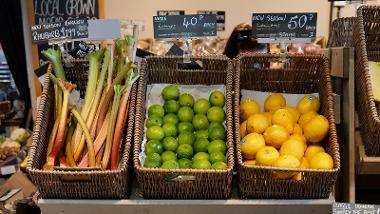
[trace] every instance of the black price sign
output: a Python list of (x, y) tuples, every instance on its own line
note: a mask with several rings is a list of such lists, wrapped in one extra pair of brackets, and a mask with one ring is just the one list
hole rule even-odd
[(82, 38), (88, 38), (88, 24), (87, 19), (70, 19), (63, 22), (52, 23), (46, 24), (36, 25), (32, 26), (32, 41), (37, 44), (47, 43), (49, 40), (60, 39), (70, 39), (72, 40)]
[(187, 38), (209, 36), (216, 36), (216, 15), (210, 14), (200, 14), (196, 15), (189, 15), (167, 16), (153, 16), (154, 34), (154, 38)]
[(310, 39), (316, 36), (317, 13), (253, 13), (252, 20), (252, 33), (255, 38), (282, 38), (299, 39), (306, 38)]
[(197, 14), (215, 14), (217, 18), (217, 31), (225, 31), (225, 11), (215, 11), (209, 10), (206, 10), (202, 11), (197, 11)]

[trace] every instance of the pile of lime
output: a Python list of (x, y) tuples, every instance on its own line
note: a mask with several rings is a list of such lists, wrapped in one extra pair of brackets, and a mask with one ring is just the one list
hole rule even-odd
[(223, 125), (225, 118), (225, 113), (223, 109), (225, 102), (225, 95), (220, 91), (213, 91), (210, 95), (208, 100), (203, 98), (199, 99), (195, 101), (192, 95), (188, 93), (180, 94), (180, 90), (175, 85), (168, 85), (162, 90), (161, 95), (164, 100), (164, 105), (156, 104), (151, 105), (148, 110), (148, 117), (146, 121), (147, 132), (146, 137), (148, 141), (145, 146), (145, 151), (146, 157), (144, 163), (144, 167), (152, 168), (181, 169), (227, 169), (226, 158), (226, 131)]

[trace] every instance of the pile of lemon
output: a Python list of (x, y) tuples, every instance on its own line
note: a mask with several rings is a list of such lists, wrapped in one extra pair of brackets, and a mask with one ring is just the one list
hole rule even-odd
[[(271, 166), (287, 168), (333, 169), (333, 159), (327, 152), (326, 154), (324, 147), (320, 144), (327, 135), (329, 130), (329, 121), (322, 115), (318, 114), (320, 103), (317, 97), (310, 95), (304, 96), (299, 102), (295, 108), (286, 105), (286, 99), (282, 94), (274, 93), (267, 97), (264, 104), (264, 108), (265, 112), (260, 112), (260, 106), (255, 100), (251, 99), (244, 100), (240, 105), (240, 118), (243, 122), (240, 124), (241, 146), (241, 151), (244, 158), (244, 164), (251, 165)], [(292, 178), (298, 180), (302, 178), (300, 173), (276, 173), (274, 176), (281, 179), (287, 179)]]

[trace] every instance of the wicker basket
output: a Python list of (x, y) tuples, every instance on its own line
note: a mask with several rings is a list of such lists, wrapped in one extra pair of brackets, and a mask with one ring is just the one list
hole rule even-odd
[(329, 36), (328, 47), (354, 47), (354, 41), (353, 34), (357, 18), (355, 17), (348, 17), (344, 18), (338, 18), (333, 21), (331, 28), (330, 34)]
[[(238, 167), (238, 178), (239, 190), (242, 198), (278, 198), (285, 199), (300, 198), (304, 199), (309, 198), (327, 198), (331, 192), (338, 175), (340, 167), (339, 146), (337, 141), (337, 137), (333, 107), (332, 87), (327, 65), (327, 59), (320, 56), (287, 56), (288, 62), (284, 69), (269, 69), (269, 62), (277, 60), (277, 56), (265, 54), (248, 55), (240, 55), (235, 61), (236, 69), (234, 88), (235, 93), (234, 102), (234, 113), (236, 152), (237, 163)], [(327, 152), (333, 157), (335, 167), (331, 170), (297, 169), (287, 169), (243, 164), (240, 142), (240, 121), (239, 117), (240, 113), (240, 89), (254, 90), (268, 92), (273, 92), (303, 94), (319, 92), (321, 107), (320, 113), (324, 115), (329, 120), (330, 128), (328, 136), (322, 143), (325, 147)], [(302, 179), (299, 181), (291, 180), (281, 180), (272, 178), (273, 171), (294, 172), (302, 172)]]
[(356, 96), (355, 96), (357, 100), (356, 105), (360, 123), (361, 135), (363, 139), (363, 143), (365, 148), (366, 154), (370, 156), (380, 156), (380, 121), (378, 113), (380, 109), (379, 103), (376, 103), (373, 96), (372, 87), (369, 74), (368, 61), (380, 61), (380, 7), (376, 6), (363, 6), (358, 9), (358, 21), (354, 33), (356, 57), (355, 64)]
[[(97, 198), (101, 199), (110, 198), (126, 198), (128, 194), (129, 165), (131, 161), (130, 154), (133, 132), (136, 96), (136, 83), (132, 90), (130, 104), (125, 135), (122, 140), (123, 151), (118, 170), (97, 171), (99, 170), (65, 171), (45, 171), (41, 169), (46, 161), (46, 155), (48, 140), (54, 121), (52, 120), (54, 109), (54, 98), (53, 87), (48, 74), (44, 84), (44, 89), (41, 98), (37, 114), (36, 124), (33, 135), (33, 144), (30, 151), (30, 158), (27, 168), (28, 173), (34, 184), (36, 184), (43, 198), (64, 198), (93, 199)], [(75, 66), (69, 68), (65, 68), (66, 78), (77, 85), (80, 90), (84, 90), (87, 82), (83, 65), (86, 61), (80, 60), (76, 60), (71, 63)], [(52, 66), (50, 65), (47, 73), (51, 74)]]
[[(134, 154), (134, 165), (137, 176), (140, 191), (144, 198), (171, 199), (218, 199), (230, 197), (234, 160), (233, 153), (232, 86), (232, 62), (225, 57), (195, 57), (190, 59), (200, 61), (204, 64), (202, 69), (195, 69), (187, 70), (177, 68), (177, 62), (184, 60), (180, 57), (170, 56), (172, 57), (148, 57), (142, 62), (141, 75), (138, 88), (136, 107), (136, 118)], [(173, 169), (173, 170), (157, 168), (144, 168), (140, 162), (139, 155), (144, 134), (144, 130), (146, 94), (147, 84), (161, 83), (191, 85), (200, 84), (204, 85), (221, 84), (226, 84), (226, 116), (227, 138), (227, 159), (228, 169), (224, 170), (215, 170)]]

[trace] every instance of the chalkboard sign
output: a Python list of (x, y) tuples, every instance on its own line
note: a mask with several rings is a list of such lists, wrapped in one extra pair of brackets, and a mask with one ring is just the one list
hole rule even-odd
[(215, 14), (217, 19), (217, 31), (225, 31), (225, 11), (208, 10), (203, 10), (205, 11), (197, 11), (197, 14)]
[[(63, 22), (66, 20), (79, 18), (94, 19), (98, 19), (99, 17), (99, 0), (33, 0), (35, 25), (47, 24), (50, 23)], [(49, 44), (38, 44), (38, 56), (40, 65), (44, 64), (46, 59), (42, 56), (41, 51), (49, 48)], [(65, 50), (68, 50), (70, 52), (75, 49), (79, 42), (73, 42), (64, 44)], [(74, 58), (78, 58), (78, 56), (73, 56)]]
[(154, 38), (187, 38), (209, 36), (216, 36), (216, 15), (208, 14), (200, 14), (196, 15), (192, 15), (164, 16), (153, 16), (154, 34)]
[(379, 205), (361, 204), (340, 203), (334, 203), (332, 207), (332, 213), (335, 214), (375, 214), (380, 213), (380, 207)]
[(253, 13), (252, 20), (252, 33), (254, 38), (287, 38), (291, 39), (300, 38), (306, 38), (310, 39), (315, 37), (316, 35), (317, 13)]
[(37, 44), (46, 43), (50, 40), (59, 39), (72, 39), (72, 40), (80, 38), (88, 38), (88, 24), (87, 19), (71, 19), (63, 22), (45, 24), (37, 25), (32, 26), (32, 41)]

